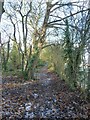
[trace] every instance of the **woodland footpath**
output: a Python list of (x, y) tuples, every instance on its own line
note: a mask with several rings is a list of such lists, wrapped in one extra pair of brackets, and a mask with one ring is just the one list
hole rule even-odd
[(7, 78), (3, 78), (3, 93), (2, 100), (3, 108), (2, 106), (3, 113), (2, 111), (3, 119), (1, 120), (36, 120), (34, 119), (39, 120), (43, 119), (48, 120), (48, 119), (53, 120), (59, 119), (60, 120), (83, 120), (83, 119), (88, 120), (90, 119), (90, 103), (86, 100), (83, 97), (83, 95), (79, 90), (71, 91), (69, 87), (65, 82), (65, 81), (60, 79), (56, 73), (48, 71), (47, 67), (45, 66), (40, 69), (40, 70), (37, 74), (38, 80), (36, 81), (28, 81), (26, 82), (21, 79), (16, 78), (18, 77), (12, 76), (13, 77), (8, 76)]
[(3, 120), (13, 120), (46, 119), (73, 119), (80, 120), (85, 119), (90, 120), (90, 0), (83, 1), (81, 0), (48, 0), (5, 0), (3, 5), (4, 11), (1, 17), (1, 25), (0, 32), (1, 30), (0, 51), (0, 69), (2, 72), (2, 112)]

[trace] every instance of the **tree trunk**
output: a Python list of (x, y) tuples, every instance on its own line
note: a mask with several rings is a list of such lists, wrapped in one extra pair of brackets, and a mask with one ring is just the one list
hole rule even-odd
[(24, 54), (22, 52), (22, 73), (24, 70)]
[(30, 69), (29, 72), (29, 76), (31, 79), (35, 79), (34, 76), (35, 71), (38, 61), (38, 59), (39, 53), (35, 54), (34, 53), (34, 58), (32, 63), (30, 64), (32, 64)]
[(87, 97), (90, 102), (90, 52), (88, 55), (88, 79), (87, 92)]

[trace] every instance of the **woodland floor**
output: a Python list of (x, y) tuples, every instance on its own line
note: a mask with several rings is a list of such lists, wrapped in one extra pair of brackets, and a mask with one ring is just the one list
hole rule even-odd
[(68, 86), (65, 82), (64, 80), (60, 80), (60, 78), (53, 72), (49, 72), (47, 68), (48, 67), (42, 67), (37, 75), (38, 80), (36, 81), (28, 81), (26, 82), (21, 79), (14, 76), (14, 77), (9, 76), (7, 77), (3, 77), (3, 81), (2, 104), (2, 113), (3, 117), (2, 120), (39, 120), (43, 119), (48, 120), (57, 120), (55, 119), (62, 120), (81, 120), (85, 119), (86, 120), (90, 120), (90, 103), (89, 103), (85, 100), (81, 98), (81, 95), (79, 91), (71, 91)]

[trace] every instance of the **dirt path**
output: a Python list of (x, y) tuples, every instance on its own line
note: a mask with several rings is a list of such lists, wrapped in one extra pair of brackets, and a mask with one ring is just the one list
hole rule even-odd
[[(65, 83), (65, 81), (59, 79), (55, 73), (51, 72), (49, 72), (46, 66), (42, 68), (41, 68), (37, 75), (38, 80), (36, 81), (30, 81), (23, 83), (20, 84), (19, 79), (8, 79), (4, 82), (3, 89), (3, 96), (2, 102), (3, 106), (2, 111), (3, 116), (3, 120), (28, 120), (30, 119), (35, 120), (36, 117), (36, 120), (40, 120), (41, 118), (50, 119), (54, 119), (52, 120), (59, 119), (72, 119), (70, 118), (76, 119), (77, 117), (77, 120), (84, 118), (84, 119), (88, 119), (89, 115), (88, 112), (89, 114), (88, 108), (86, 108), (87, 103), (88, 102), (81, 99), (78, 93), (78, 91), (72, 92), (70, 91), (68, 87)], [(8, 85), (5, 83), (10, 83), (10, 80), (12, 84)], [(14, 87), (9, 87), (12, 86)], [(19, 81), (19, 85), (18, 83)]]

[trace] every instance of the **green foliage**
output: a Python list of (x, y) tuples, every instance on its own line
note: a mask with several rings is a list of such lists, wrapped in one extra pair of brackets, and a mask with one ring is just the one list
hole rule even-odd
[(79, 72), (78, 69), (79, 71), (79, 66), (81, 61), (79, 60), (80, 54), (78, 54), (79, 52), (78, 53), (78, 48), (76, 48), (74, 47), (73, 38), (71, 41), (71, 37), (69, 27), (67, 19), (66, 22), (66, 27), (64, 35), (64, 39), (63, 50), (64, 48), (63, 54), (65, 55), (63, 55), (65, 60), (66, 66), (65, 70), (66, 80), (67, 78), (69, 85), (70, 83), (71, 88), (77, 87), (77, 81), (78, 77), (77, 73)]
[(6, 54), (7, 54), (5, 46), (3, 46), (1, 50), (1, 54), (2, 62), (2, 68), (5, 72), (7, 70), (6, 59)]
[(52, 52), (51, 47), (46, 47), (48, 48), (43, 49), (40, 54), (40, 58), (44, 61), (47, 61), (50, 66), (52, 64), (51, 60), (52, 62), (52, 57), (51, 50)]
[(7, 45), (3, 45), (1, 48), (1, 52), (2, 64), (2, 68), (5, 72), (7, 69), (7, 65), (9, 57), (9, 52), (10, 46), (9, 42), (11, 41), (9, 41), (8, 40)]
[(27, 71), (23, 71), (22, 73), (25, 80), (28, 80), (28, 72)]
[(25, 80), (30, 79), (34, 79), (34, 73), (38, 63), (38, 56), (39, 58), (38, 53), (36, 50), (36, 52), (32, 54), (30, 58), (28, 59), (28, 63), (26, 68), (23, 72), (23, 75)]
[(65, 78), (64, 69), (64, 64), (65, 62), (62, 56), (63, 56), (63, 50), (61, 45), (54, 45), (56, 46), (51, 46), (44, 49), (41, 54), (41, 58), (45, 61), (47, 61), (49, 70), (53, 70), (57, 72), (56, 73), (63, 79)]
[(6, 71), (2, 71), (2, 76), (14, 76), (23, 77), (21, 70), (17, 70), (13, 71), (14, 70), (10, 71), (8, 70)]
[(54, 72), (55, 70), (59, 75), (62, 78), (60, 79), (65, 79), (66, 81), (69, 85), (72, 90), (75, 90), (76, 88), (80, 83), (80, 82), (84, 81), (85, 78), (84, 73), (85, 72), (83, 68), (82, 72), (81, 69), (83, 65), (81, 64), (82, 62), (82, 57), (84, 53), (83, 54), (84, 48), (84, 46), (83, 45), (78, 43), (78, 47), (77, 44), (76, 46), (74, 42), (75, 40), (74, 36), (75, 35), (71, 36), (70, 26), (69, 28), (68, 20), (66, 20), (66, 26), (64, 34), (63, 43), (64, 44), (60, 45), (51, 46), (43, 50), (41, 54), (41, 58), (46, 61), (48, 61), (48, 64), (49, 66), (54, 68)]
[(8, 63), (8, 69), (11, 70), (11, 69), (14, 70), (21, 68), (21, 54), (18, 49), (18, 44), (17, 46), (16, 42), (13, 42), (13, 46), (10, 53), (10, 57)]
[(38, 68), (39, 67), (43, 67), (46, 63), (46, 62), (39, 58), (38, 61), (36, 68), (37, 67)]
[[(66, 65), (65, 69), (65, 73), (66, 79), (69, 84), (72, 90), (73, 89), (79, 86), (78, 85), (81, 87), (83, 84), (83, 81), (85, 86), (85, 82), (86, 76), (85, 77), (86, 72), (83, 67), (83, 58), (82, 60), (84, 53), (84, 46), (82, 36), (78, 36), (82, 39), (78, 40), (80, 41), (80, 43), (78, 43), (78, 47), (75, 42), (74, 44), (75, 39), (77, 40), (77, 39), (78, 38), (74, 38), (74, 35), (71, 37), (70, 29), (68, 23), (67, 19), (66, 22), (66, 26), (64, 34), (64, 38), (63, 51), (63, 55)], [(80, 85), (81, 83), (82, 85)]]

